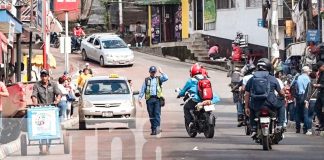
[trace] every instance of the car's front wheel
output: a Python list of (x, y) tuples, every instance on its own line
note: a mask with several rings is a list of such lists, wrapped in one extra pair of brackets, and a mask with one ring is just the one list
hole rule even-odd
[(85, 61), (89, 60), (88, 59), (87, 55), (85, 50), (83, 48), (82, 53), (82, 59)]
[(103, 57), (100, 57), (100, 66), (103, 67), (105, 66), (104, 59)]

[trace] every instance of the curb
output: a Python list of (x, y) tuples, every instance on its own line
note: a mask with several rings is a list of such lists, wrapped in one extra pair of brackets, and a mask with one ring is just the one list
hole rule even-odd
[(18, 139), (6, 144), (0, 145), (0, 159), (3, 159), (9, 155), (20, 150), (20, 138), (18, 138)]
[(61, 125), (62, 129), (66, 129), (71, 128), (71, 127), (79, 122), (79, 118), (77, 117), (72, 117), (74, 118), (65, 121), (61, 123)]
[[(183, 62), (182, 60), (181, 62), (189, 64), (193, 64), (198, 62), (204, 66), (211, 69), (214, 69), (226, 72), (228, 72), (228, 70), (222, 67), (215, 65), (213, 65), (197, 61), (190, 60), (186, 60)], [(177, 57), (167, 56), (160, 55), (156, 54), (152, 54), (144, 52), (139, 52), (141, 51), (132, 50), (134, 51), (142, 54), (146, 54), (149, 55), (163, 58), (176, 61), (180, 61)]]

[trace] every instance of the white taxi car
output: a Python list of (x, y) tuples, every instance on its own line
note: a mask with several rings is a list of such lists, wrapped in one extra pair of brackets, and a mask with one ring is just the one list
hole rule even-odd
[(114, 65), (112, 66), (121, 65), (125, 65), (132, 66), (134, 63), (134, 55), (133, 51), (128, 47), (131, 45), (127, 45), (118, 35), (109, 33), (98, 33), (90, 36), (83, 40), (81, 44), (81, 49), (82, 59), (85, 61), (89, 59), (99, 62), (102, 67), (108, 65)]
[(123, 77), (119, 77), (117, 74), (113, 74), (109, 76), (102, 76), (92, 77), (86, 81), (85, 85), (80, 94), (79, 105), (79, 129), (86, 129), (86, 124), (92, 124), (109, 122), (128, 123), (129, 128), (136, 128), (136, 105), (134, 95), (138, 94), (138, 92), (133, 92), (127, 79)]

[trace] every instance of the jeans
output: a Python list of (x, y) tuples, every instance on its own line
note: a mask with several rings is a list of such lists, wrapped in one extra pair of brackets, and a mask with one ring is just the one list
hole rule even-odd
[(146, 101), (148, 113), (149, 115), (151, 125), (151, 129), (156, 131), (157, 127), (160, 127), (160, 119), (161, 111), (160, 100), (157, 98), (151, 98)]
[(243, 103), (240, 101), (239, 100), (236, 104), (237, 110), (237, 114), (240, 115), (244, 115), (243, 110)]
[(58, 103), (59, 110), (59, 114), (61, 121), (65, 120), (67, 117), (67, 101), (65, 100), (61, 100), (59, 104)]
[(304, 118), (304, 113), (305, 103), (304, 94), (299, 94), (298, 96), (297, 94), (296, 101), (296, 114), (295, 118), (296, 122), (296, 129), (300, 129), (301, 127), (301, 123), (303, 122)]
[(196, 101), (195, 103), (192, 99), (190, 100), (186, 103), (185, 102), (184, 108), (184, 112), (185, 124), (187, 125), (191, 122), (193, 122), (193, 118), (190, 112), (192, 110), (194, 110), (196, 105), (197, 105)]
[(309, 103), (309, 104), (308, 108), (305, 108), (304, 111), (304, 120), (305, 128), (306, 130), (310, 130), (312, 127), (312, 122), (314, 114), (315, 106), (316, 102), (315, 98), (314, 100), (310, 100)]
[(288, 103), (287, 108), (287, 116), (290, 121), (295, 121), (295, 117), (296, 113), (295, 114), (296, 111), (294, 110), (296, 110), (294, 102), (290, 103)]

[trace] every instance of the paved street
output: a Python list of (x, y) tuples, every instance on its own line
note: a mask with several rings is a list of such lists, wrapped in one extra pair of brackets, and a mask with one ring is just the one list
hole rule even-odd
[[(40, 159), (49, 160), (66, 160), (70, 159), (81, 160), (85, 159), (89, 160), (118, 159), (144, 159), (148, 160), (157, 159), (213, 159), (222, 160), (245, 159), (249, 160), (256, 159), (286, 159), (299, 160), (303, 159), (308, 160), (322, 160), (324, 156), (324, 138), (312, 136), (310, 137), (300, 134), (295, 134), (293, 130), (289, 130), (285, 138), (279, 145), (273, 146), (273, 150), (268, 152), (262, 150), (262, 146), (255, 144), (250, 137), (244, 135), (244, 128), (236, 128), (236, 120), (235, 107), (232, 103), (231, 93), (228, 86), (229, 82), (225, 72), (208, 70), (215, 91), (221, 98), (221, 103), (217, 104), (217, 109), (215, 113), (217, 116), (215, 137), (212, 139), (206, 139), (202, 134), (195, 138), (189, 138), (185, 130), (182, 107), (178, 105), (183, 101), (176, 98), (175, 88), (183, 86), (189, 75), (190, 64), (181, 63), (174, 61), (139, 53), (136, 53), (136, 62), (133, 67), (111, 67), (101, 68), (96, 62), (90, 62), (94, 71), (95, 75), (107, 75), (115, 73), (133, 80), (135, 90), (139, 89), (148, 73), (148, 66), (155, 65), (161, 67), (165, 73), (169, 75), (169, 81), (163, 85), (163, 88), (166, 100), (166, 106), (162, 110), (162, 133), (159, 137), (154, 136), (150, 136), (150, 125), (147, 116), (146, 107), (141, 108), (137, 105), (137, 116), (138, 118), (136, 130), (130, 130), (123, 128), (123, 125), (114, 125), (106, 124), (94, 126), (88, 126), (92, 129), (81, 131), (75, 126), (67, 131), (70, 135), (71, 149), (71, 155), (63, 155), (63, 145), (51, 146), (51, 155), (45, 156), (38, 156), (38, 147), (28, 147), (28, 157), (20, 157), (20, 151), (5, 160), (36, 160)], [(73, 54), (70, 61), (77, 66), (82, 66), (85, 62), (82, 61), (80, 55)], [(114, 129), (109, 129), (106, 127), (118, 127)], [(92, 128), (101, 127), (100, 129), (94, 129)]]

